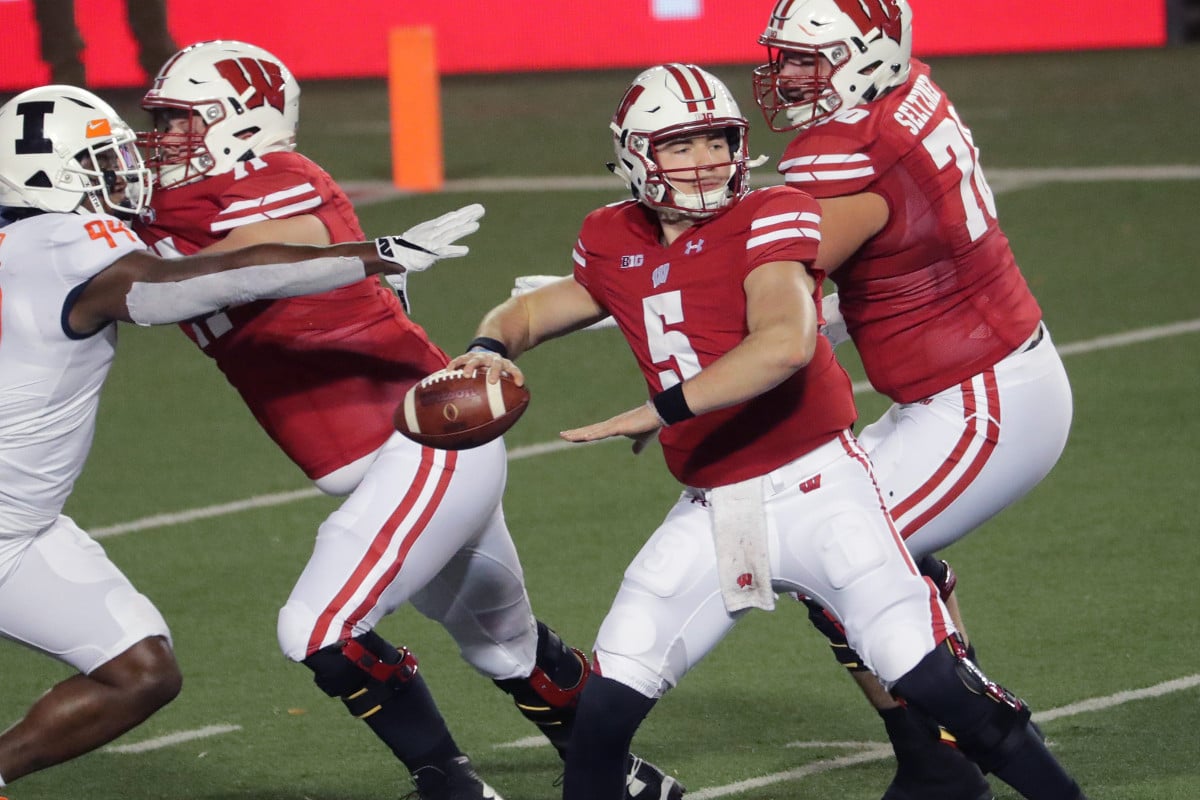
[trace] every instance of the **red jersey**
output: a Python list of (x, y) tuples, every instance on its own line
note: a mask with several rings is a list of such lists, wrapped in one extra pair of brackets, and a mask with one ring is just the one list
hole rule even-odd
[[(729, 209), (697, 225), (669, 246), (662, 246), (656, 215), (631, 200), (597, 209), (586, 218), (574, 253), (575, 278), (618, 323), (636, 358), (652, 395), (692, 376), (737, 345), (748, 335), (743, 281), (757, 266), (776, 261), (814, 262), (819, 242), (819, 208), (812, 198), (787, 186), (754, 191)], [(745, 403), (704, 414), (662, 429), (660, 439), (671, 474), (686, 485), (708, 489), (764, 474), (835, 438), (855, 421), (851, 384), (825, 337), (818, 337), (816, 352), (810, 364), (773, 389)]]
[[(449, 359), (405, 313), (395, 295), (372, 277), (339, 289), (311, 296), (253, 302), (182, 324), (181, 328), (222, 370), (266, 432), (311, 479), (321, 477), (377, 449), (393, 432), (392, 414), (410, 385), (445, 365)], [(138, 229), (144, 241), (162, 255), (190, 255), (222, 239), (234, 228), (264, 220), (311, 214), (323, 220), (333, 242), (362, 241), (364, 237), (350, 202), (330, 176), (303, 155), (278, 151), (239, 165), (234, 171), (154, 194), (152, 219)]]
[(873, 385), (896, 402), (912, 402), (937, 393), (993, 366), (1032, 334), (1042, 314), (1018, 268), (1008, 242), (998, 225), (994, 200), (979, 165), (973, 139), (941, 89), (931, 81), (928, 66), (914, 59), (910, 79), (877, 101), (845, 110), (799, 134), (786, 150), (779, 168), (789, 183), (819, 198), (873, 192), (887, 201), (891, 216), (886, 226), (830, 276), (839, 289), (841, 311)]

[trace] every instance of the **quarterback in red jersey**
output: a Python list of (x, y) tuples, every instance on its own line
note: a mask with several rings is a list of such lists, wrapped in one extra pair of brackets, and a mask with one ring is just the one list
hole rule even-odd
[(584, 688), (566, 761), (564, 800), (608, 800), (619, 795), (628, 748), (640, 723), (662, 695), (703, 658), (750, 608), (773, 609), (775, 592), (798, 592), (817, 599), (841, 620), (849, 640), (891, 690), (953, 731), (964, 751), (1030, 799), (1078, 800), (1082, 793), (1036, 735), (1026, 704), (983, 675), (969, 657), (934, 586), (919, 574), (883, 505), (868, 458), (849, 430), (855, 415), (850, 382), (818, 330), (821, 271), (816, 264), (824, 240), (818, 203), (790, 186), (748, 192), (748, 125), (724, 85), (696, 65), (670, 64), (646, 70), (629, 86), (611, 122), (617, 171), (635, 199), (598, 209), (586, 218), (573, 254), (575, 274), (504, 302), (484, 317), (470, 352), (451, 360), (451, 367), (487, 368), (491, 380), (503, 369), (524, 380), (512, 358), (549, 339), (612, 316), (637, 358), (651, 401), (603, 422), (561, 433), (569, 442), (631, 436), (637, 450), (659, 431), (667, 466), (687, 488), (628, 568), (594, 645), (596, 673)]
[[(410, 770), (421, 800), (484, 800), (497, 796), (477, 775), (451, 735), (408, 649), (393, 646), (374, 631), (380, 619), (407, 602), (448, 629), (468, 662), (504, 690), (562, 753), (567, 743), (580, 691), (591, 671), (587, 659), (534, 617), (501, 503), (507, 470), (503, 440), (458, 453), (421, 447), (395, 432), (392, 416), (410, 385), (446, 365), (447, 357), (408, 316), (400, 300), (377, 280), (366, 280), (300, 301), (278, 300), (246, 304), (182, 324), (184, 331), (219, 367), (269, 435), (322, 491), (349, 499), (320, 526), (313, 554), (278, 617), (278, 638), (285, 656), (312, 669), (317, 687), (343, 701)], [(141, 135), (157, 183), (152, 211), (139, 232), (160, 255), (221, 251), (253, 242), (333, 242), (362, 239), (359, 223), (346, 195), (320, 167), (294, 151), (300, 88), (282, 62), (261, 48), (239, 42), (212, 40), (183, 49), (164, 65), (142, 103), (155, 117), (155, 130)], [(440, 257), (463, 255), (467, 249), (450, 243), (475, 229), (483, 207), (471, 206), (415, 227), (398, 239), (417, 246), (403, 256), (409, 272), (426, 269)], [(651, 800), (679, 800), (683, 787), (639, 759), (629, 762), (630, 794)]]
[[(970, 133), (924, 63), (911, 57), (912, 15), (906, 0), (779, 0), (760, 42), (768, 48), (769, 62), (755, 71), (755, 95), (768, 124), (776, 131), (798, 131), (779, 165), (787, 183), (811, 194), (821, 202), (825, 237), (817, 262), (839, 289), (825, 309), (832, 318), (837, 307), (873, 386), (895, 402), (882, 418), (862, 431), (858, 439), (870, 455), (891, 514), (922, 572), (939, 584), (959, 630), (963, 630), (953, 594), (955, 575), (935, 554), (1029, 492), (1051, 470), (1064, 448), (1073, 411), (1068, 378), (996, 216), (996, 207)], [(810, 603), (812, 615), (883, 717), (898, 758), (898, 771), (883, 800), (977, 800), (993, 796), (983, 776), (952, 749), (938, 745), (938, 731), (898, 706), (868, 673), (820, 608)]]

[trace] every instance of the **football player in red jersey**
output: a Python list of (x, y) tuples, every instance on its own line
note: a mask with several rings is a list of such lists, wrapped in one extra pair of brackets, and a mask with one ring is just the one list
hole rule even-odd
[(970, 659), (934, 586), (920, 575), (882, 502), (867, 454), (849, 430), (855, 416), (851, 384), (825, 337), (818, 335), (820, 286), (821, 208), (811, 196), (787, 186), (748, 192), (747, 124), (724, 85), (695, 65), (671, 64), (646, 70), (629, 87), (612, 120), (616, 172), (630, 185), (634, 199), (602, 207), (586, 217), (573, 253), (574, 275), (508, 300), (484, 316), (471, 351), (452, 360), (451, 366), (522, 374), (511, 359), (542, 342), (613, 316), (647, 380), (649, 402), (608, 420), (561, 434), (569, 442), (631, 436), (637, 450), (658, 432), (669, 470), (687, 488), (628, 568), (595, 642), (595, 672), (582, 694), (567, 757), (565, 800), (610, 800), (620, 792), (625, 754), (640, 723), (658, 699), (723, 638), (749, 607), (774, 608), (774, 592), (798, 592), (817, 599), (841, 620), (849, 641), (891, 691), (953, 731), (965, 753), (1033, 800), (1078, 800), (1084, 796), (1032, 728), (1027, 705), (984, 675)]
[[(267, 433), (322, 491), (349, 499), (320, 526), (312, 556), (278, 617), (279, 644), (287, 657), (312, 669), (317, 687), (342, 700), (410, 770), (422, 800), (477, 800), (494, 796), (452, 738), (409, 649), (394, 647), (373, 630), (381, 618), (407, 602), (448, 629), (466, 661), (497, 683), (562, 753), (589, 665), (581, 652), (568, 647), (532, 614), (519, 561), (501, 507), (507, 462), (502, 439), (458, 453), (419, 446), (395, 432), (391, 417), (410, 385), (447, 364), (447, 357), (406, 314), (396, 295), (373, 279), (301, 300), (266, 301), (234, 308), (181, 325), (186, 334), (217, 364)], [(155, 117), (155, 130), (140, 137), (157, 180), (153, 207), (139, 233), (160, 254), (221, 251), (255, 242), (335, 242), (363, 238), (355, 212), (342, 190), (320, 167), (294, 150), (300, 88), (286, 67), (266, 50), (240, 42), (212, 41), (182, 49), (163, 66), (142, 104)], [(677, 800), (683, 788), (641, 760), (630, 760), (630, 784), (640, 800)], [(482, 215), (477, 207), (460, 210), (405, 234), (405, 240), (419, 242)]]
[[(955, 574), (935, 554), (1026, 494), (1050, 471), (1064, 448), (1073, 412), (1068, 377), (997, 219), (996, 208), (971, 135), (926, 65), (912, 56), (912, 14), (906, 0), (778, 0), (762, 39), (770, 60), (754, 72), (755, 96), (769, 126), (776, 131), (797, 131), (779, 166), (788, 183), (815, 196), (822, 207), (824, 240), (816, 263), (837, 285), (836, 306), (874, 387), (895, 402), (881, 419), (863, 429), (858, 439), (871, 457), (888, 507), (922, 573), (936, 582), (961, 631), (954, 595)], [(898, 706), (846, 645), (845, 637), (819, 606), (810, 602), (810, 612), (882, 716), (897, 756), (899, 769), (883, 800), (980, 800), (993, 796), (984, 777), (952, 748), (939, 745), (937, 727)]]

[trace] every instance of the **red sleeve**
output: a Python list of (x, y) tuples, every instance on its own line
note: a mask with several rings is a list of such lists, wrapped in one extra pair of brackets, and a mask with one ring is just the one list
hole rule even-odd
[(814, 199), (803, 192), (786, 187), (778, 187), (761, 192), (761, 199), (753, 209), (746, 241), (746, 275), (762, 264), (780, 261), (795, 261), (811, 266), (816, 259), (820, 241), (820, 206)]
[(898, 158), (880, 134), (877, 125), (882, 108), (863, 107), (864, 116), (850, 122), (834, 121), (802, 133), (787, 146), (778, 168), (786, 183), (819, 198), (853, 195), (866, 191)]
[(232, 181), (221, 197), (221, 209), (211, 221), (210, 232), (221, 237), (237, 227), (273, 219), (281, 219), (314, 212), (330, 199), (328, 184), (320, 170), (303, 158), (279, 158), (293, 154), (274, 154), (267, 159), (257, 159), (238, 166), (246, 173)]

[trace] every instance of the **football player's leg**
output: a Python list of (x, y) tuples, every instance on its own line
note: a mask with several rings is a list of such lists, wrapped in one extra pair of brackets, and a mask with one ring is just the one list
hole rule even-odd
[(7, 782), (93, 750), (139, 724), (179, 694), (182, 679), (171, 648), (167, 626), (157, 610), (106, 557), (101, 546), (85, 535), (70, 519), (63, 517), (35, 540), (6, 539), (0, 558), (5, 576), (0, 586), (0, 634), (68, 663), (81, 672), (54, 686), (37, 700), (22, 719), (0, 735), (0, 779)]
[(497, 503), (482, 534), (459, 550), (433, 579), (412, 597), (413, 606), (426, 616), (442, 624), (454, 639), (464, 660), (513, 697), (518, 710), (541, 730), (561, 754), (570, 735), (569, 727), (589, 667), (581, 652), (568, 647), (550, 628), (535, 619), (524, 584), (523, 572), (501, 508)]
[(939, 722), (955, 735), (959, 747), (986, 772), (991, 772), (1030, 800), (1082, 800), (1083, 796), (1079, 786), (1049, 751), (1030, 721), (1030, 710), (1024, 702), (985, 676), (967, 655), (965, 647), (957, 636), (952, 636), (892, 685), (894, 693)]
[[(563, 759), (571, 737), (579, 699), (592, 669), (583, 651), (565, 643), (555, 631), (534, 617), (524, 585), (523, 571), (501, 508), (498, 504), (483, 533), (458, 552), (434, 579), (411, 599), (416, 609), (442, 624), (455, 640), (464, 659), (511, 696), (519, 713), (535, 724)], [(630, 756), (626, 793), (637, 800), (679, 800), (684, 788), (650, 762)], [(476, 469), (460, 464), (460, 471)]]
[[(565, 800), (588, 800), (617, 797), (623, 783), (629, 795), (639, 788), (636, 774), (630, 775), (629, 747), (637, 728), (659, 697), (675, 684), (727, 634), (737, 619), (726, 612), (719, 588), (708, 508), (685, 493), (627, 568), (620, 589), (601, 626), (595, 647), (596, 671), (584, 689), (567, 755), (564, 788)], [(673, 778), (664, 775), (652, 797), (663, 798), (682, 792)]]
[(279, 616), (279, 642), (286, 656), (311, 668), (316, 684), (329, 695), (341, 698), (353, 716), (360, 717), (412, 772), (422, 795), (437, 792), (422, 785), (432, 780), (470, 783), (470, 796), (487, 796), (492, 790), (478, 780), (451, 735), (409, 651), (386, 642), (372, 630), (381, 618), (399, 607), (435, 577), (479, 528), (489, 504), (498, 502), (501, 486), (469, 486), (457, 469), (459, 454), (420, 447), (398, 436), (389, 441), (348, 500), (321, 525), (312, 556)]
[[(897, 775), (884, 794), (885, 800), (914, 800), (919, 797), (931, 800), (973, 800), (991, 797), (990, 789), (979, 770), (950, 747), (941, 746), (937, 724), (918, 718), (895, 701), (867, 666), (867, 662), (848, 641), (841, 620), (816, 601), (802, 597), (808, 607), (811, 622), (829, 639), (836, 657), (850, 672), (883, 721), (897, 758)], [(862, 510), (845, 511), (846, 518), (828, 529), (835, 538), (839, 529), (856, 532), (827, 550), (830, 557), (844, 552), (857, 553), (858, 564), (828, 564), (826, 572), (849, 575), (879, 570), (871, 580), (894, 584), (907, 595), (906, 603), (914, 610), (912, 618), (919, 627), (926, 624), (920, 619), (929, 607), (929, 586), (912, 575), (912, 566), (896, 542), (897, 538), (888, 528), (888, 522), (882, 514), (855, 519)], [(823, 507), (804, 514), (821, 514), (830, 505), (827, 497)], [(860, 609), (860, 625), (870, 620), (869, 614)], [(865, 495), (858, 501), (869, 504), (870, 497)], [(931, 647), (936, 639), (932, 638), (925, 643)]]

